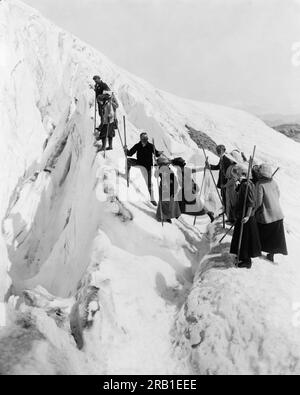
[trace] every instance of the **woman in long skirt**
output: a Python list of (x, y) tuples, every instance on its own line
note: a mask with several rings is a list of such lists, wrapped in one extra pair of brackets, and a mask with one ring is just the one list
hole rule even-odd
[(267, 259), (274, 263), (274, 255), (277, 254), (288, 255), (287, 247), (284, 228), (284, 215), (280, 205), (280, 193), (279, 188), (272, 176), (273, 174), (272, 168), (268, 164), (263, 164), (257, 169), (258, 181), (256, 185), (257, 201), (257, 206), (256, 217), (258, 225), (259, 233), (262, 246), (262, 251), (267, 253)]
[(180, 208), (179, 203), (175, 198), (175, 187), (176, 189), (175, 175), (171, 168), (169, 167), (171, 163), (169, 159), (163, 156), (157, 159), (157, 163), (159, 167), (159, 173), (158, 175), (160, 179), (159, 192), (159, 200), (156, 217), (159, 222), (163, 222), (172, 223), (172, 219), (177, 219), (181, 216), (181, 212)]
[(249, 184), (246, 202), (246, 215), (243, 219), (243, 210), (247, 187), (247, 167), (237, 165), (236, 169), (236, 173), (240, 183), (237, 191), (236, 212), (236, 222), (233, 235), (230, 252), (233, 254), (238, 255), (238, 249), (242, 223), (244, 224), (243, 231), (240, 254), (239, 258), (238, 267), (250, 269), (252, 266), (252, 258), (261, 256), (261, 244), (260, 242), (258, 228), (255, 216), (255, 208), (256, 204), (255, 187), (251, 180), (249, 180)]

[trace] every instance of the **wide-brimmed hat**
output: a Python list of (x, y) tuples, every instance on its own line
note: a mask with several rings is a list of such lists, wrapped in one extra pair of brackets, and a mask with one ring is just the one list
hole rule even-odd
[(181, 167), (185, 167), (186, 165), (186, 161), (181, 157), (176, 157), (178, 158), (174, 158), (172, 161), (172, 165)]
[(264, 178), (271, 179), (273, 175), (273, 170), (271, 166), (265, 163), (263, 164), (261, 164), (258, 168), (258, 172), (259, 176)]

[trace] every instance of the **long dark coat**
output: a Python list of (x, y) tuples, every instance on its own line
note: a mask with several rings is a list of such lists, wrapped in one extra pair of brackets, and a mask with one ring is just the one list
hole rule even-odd
[[(243, 234), (241, 246), (240, 256), (240, 260), (243, 261), (253, 258), (261, 256), (261, 245), (258, 228), (255, 216), (256, 198), (255, 189), (254, 184), (250, 181), (246, 203), (246, 213), (251, 206), (252, 210), (252, 214), (248, 222), (244, 225), (243, 230)], [(243, 209), (246, 192), (246, 180), (240, 186), (237, 192), (236, 216), (237, 220), (235, 226), (232, 240), (230, 252), (236, 255), (238, 254), (238, 248), (241, 229), (241, 225), (243, 213)]]

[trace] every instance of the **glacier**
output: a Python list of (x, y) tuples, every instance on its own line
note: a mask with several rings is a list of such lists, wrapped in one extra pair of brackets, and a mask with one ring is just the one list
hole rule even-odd
[[(270, 374), (300, 374), (300, 296), (299, 239), (300, 206), (299, 199), (300, 145), (270, 128), (253, 115), (235, 109), (182, 99), (158, 89), (112, 63), (108, 58), (70, 34), (57, 27), (33, 9), (16, 0), (1, 0), (0, 6), (0, 153), (2, 160), (0, 171), (0, 215), (2, 227), (0, 238), (0, 302), (6, 309), (5, 325), (0, 328), (0, 374), (7, 374)], [(226, 144), (229, 150), (237, 148), (249, 155), (256, 143), (258, 162), (267, 161), (281, 170), (276, 176), (282, 191), (282, 204), (285, 210), (289, 257), (278, 257), (278, 266), (257, 258), (252, 271), (236, 270), (228, 251), (230, 236), (218, 244), (223, 231), (220, 222), (210, 226), (208, 219), (199, 217), (196, 227), (192, 226), (193, 219), (184, 216), (172, 225), (161, 226), (155, 219), (155, 210), (148, 201), (146, 186), (139, 171), (134, 168), (128, 196), (124, 176), (124, 155), (119, 139), (115, 139), (115, 149), (105, 157), (95, 152), (93, 132), (94, 95), (89, 86), (92, 76), (99, 73), (112, 87), (120, 103), (119, 119), (126, 115), (129, 145), (136, 143), (141, 130), (147, 130), (159, 149), (170, 157), (184, 156), (190, 164), (203, 164), (205, 159), (186, 131), (186, 125), (202, 131), (217, 142)], [(218, 200), (211, 183), (206, 181), (207, 204), (218, 210)], [(212, 163), (218, 159), (209, 153)], [(122, 175), (116, 180), (116, 170)]]

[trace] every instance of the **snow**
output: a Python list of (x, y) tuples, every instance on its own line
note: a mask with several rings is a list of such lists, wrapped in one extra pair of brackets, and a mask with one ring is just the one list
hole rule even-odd
[[(53, 25), (34, 10), (15, 0), (5, 0), (0, 2), (0, 72), (3, 77), (0, 81), (0, 153), (3, 160), (0, 169), (0, 212), (3, 234), (0, 238), (0, 302), (5, 300), (8, 322), (5, 328), (0, 329), (0, 372), (7, 374), (209, 374), (275, 374), (300, 373), (300, 330), (296, 319), (300, 300), (299, 237), (299, 195), (300, 145), (269, 128), (254, 116), (240, 111), (211, 104), (188, 101), (163, 92), (116, 66), (100, 53)], [(184, 216), (172, 225), (161, 226), (155, 219), (155, 210), (148, 200), (146, 185), (138, 169), (132, 169), (132, 181), (128, 192), (124, 176), (124, 155), (117, 136), (114, 151), (97, 155), (93, 146), (93, 93), (89, 88), (91, 76), (100, 73), (112, 87), (120, 102), (119, 121), (126, 114), (129, 146), (136, 143), (141, 130), (148, 130), (157, 147), (170, 156), (184, 156), (191, 165), (204, 165), (203, 154), (191, 140), (185, 129), (186, 124), (206, 133), (218, 143), (226, 143), (228, 149), (239, 148), (249, 155), (257, 144), (257, 162), (266, 161), (281, 170), (276, 176), (282, 192), (282, 203), (286, 216), (289, 257), (278, 257), (276, 266), (257, 258), (251, 271), (234, 269), (229, 251), (230, 235), (219, 245), (218, 241), (224, 233), (219, 223), (212, 227), (206, 217), (199, 218), (194, 228), (193, 218)], [(210, 179), (205, 184), (206, 203), (217, 212), (220, 207)], [(212, 163), (218, 160), (213, 154), (209, 154)], [(122, 174), (116, 179), (116, 169)]]

